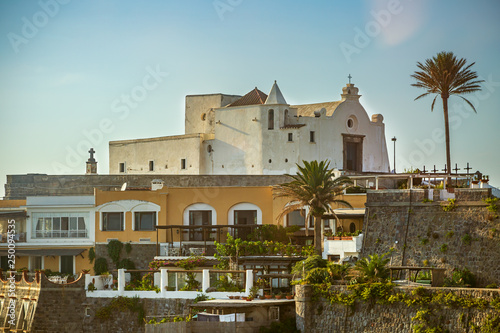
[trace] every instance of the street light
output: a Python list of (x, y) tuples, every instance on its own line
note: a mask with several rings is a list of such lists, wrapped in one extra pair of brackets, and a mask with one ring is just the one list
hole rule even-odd
[(396, 142), (397, 140), (395, 136), (391, 139), (394, 143), (394, 173), (396, 173)]

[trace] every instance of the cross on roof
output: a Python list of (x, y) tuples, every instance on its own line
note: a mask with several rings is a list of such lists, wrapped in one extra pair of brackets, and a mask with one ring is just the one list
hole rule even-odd
[(349, 73), (348, 77), (349, 81), (349, 84), (351, 84), (351, 79), (352, 77)]
[(455, 168), (451, 170), (454, 170), (457, 175), (457, 171), (461, 169), (457, 167), (457, 162), (455, 165)]
[(441, 170), (444, 171), (446, 173), (448, 169), (447, 170), (447, 166), (446, 163), (444, 169)]
[(89, 161), (93, 162), (94, 160), (95, 162), (94, 155), (95, 151), (94, 150), (92, 147), (88, 152), (90, 153), (90, 156)]
[(425, 169), (425, 164), (423, 167), (423, 171), (422, 169), (421, 173), (426, 173), (429, 171)]
[(431, 172), (435, 173), (439, 170), (437, 170), (435, 165), (434, 164), (434, 169), (430, 171), (433, 171)]
[(469, 167), (469, 162), (467, 162), (467, 167), (463, 169), (467, 170), (467, 174), (469, 174), (469, 170), (473, 168)]

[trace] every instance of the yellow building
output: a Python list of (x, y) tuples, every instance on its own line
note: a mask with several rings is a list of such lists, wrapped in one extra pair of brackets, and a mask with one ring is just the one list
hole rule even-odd
[[(29, 197), (25, 200), (14, 200), (0, 201), (0, 226), (2, 237), (0, 248), (3, 269), (8, 269), (8, 252), (7, 233), (10, 221), (15, 219), (15, 241), (16, 269), (25, 268), (30, 270), (45, 269), (75, 274), (93, 267), (89, 260), (89, 250), (94, 246), (96, 257), (107, 258), (109, 270), (115, 269), (108, 254), (107, 244), (112, 240), (130, 244), (131, 252), (121, 251), (121, 258), (127, 258), (133, 261), (137, 268), (143, 269), (156, 256), (176, 256), (198, 254), (212, 255), (215, 251), (215, 241), (225, 242), (228, 233), (235, 237), (246, 238), (257, 226), (269, 224), (300, 227), (293, 237), (298, 244), (312, 243), (313, 231), (306, 232), (306, 227), (312, 229), (312, 221), (305, 223), (304, 212), (296, 211), (289, 214), (280, 221), (276, 220), (287, 201), (283, 198), (273, 199), (272, 186), (174, 187), (164, 187), (160, 184), (153, 184), (152, 188), (129, 188), (122, 191), (106, 191), (95, 189), (93, 196), (47, 196)], [(329, 231), (333, 225), (341, 226), (346, 231), (361, 229), (366, 198), (364, 194), (344, 195), (341, 199), (348, 201), (357, 209), (336, 209), (338, 217), (324, 216), (325, 226)]]

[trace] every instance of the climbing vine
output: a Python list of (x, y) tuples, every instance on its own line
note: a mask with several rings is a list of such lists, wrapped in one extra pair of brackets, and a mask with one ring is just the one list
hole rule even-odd
[(94, 247), (91, 247), (89, 250), (88, 257), (90, 265), (91, 264), (92, 264), (96, 256), (95, 252)]
[(121, 311), (129, 310), (138, 314), (138, 322), (141, 323), (143, 322), (145, 313), (143, 304), (137, 296), (132, 298), (120, 296), (113, 298), (109, 304), (96, 310), (96, 317), (103, 320), (106, 320), (110, 318), (114, 310)]
[(119, 265), (118, 264), (120, 260), (120, 255), (123, 245), (123, 243), (118, 240), (111, 240), (107, 245), (108, 254), (115, 265)]
[[(433, 308), (437, 306), (442, 306), (465, 309), (470, 308), (484, 309), (489, 307), (500, 311), (500, 297), (493, 298), (490, 302), (483, 298), (477, 298), (472, 296), (466, 295), (461, 296), (454, 293), (440, 290), (436, 291), (432, 291), (426, 288), (422, 287), (415, 288), (411, 293), (396, 292), (394, 288), (396, 284), (383, 282), (376, 283), (354, 284), (347, 287), (345, 292), (335, 290), (331, 290), (330, 285), (324, 284), (313, 285), (314, 297), (316, 299), (322, 297), (328, 300), (331, 304), (342, 304), (354, 311), (356, 302), (367, 302), (373, 304), (387, 304), (402, 303), (409, 307), (417, 307), (417, 315), (411, 319), (415, 322), (413, 329), (413, 333), (434, 332), (444, 332), (443, 328), (439, 325), (440, 319), (435, 317)], [(488, 325), (500, 329), (500, 320), (497, 316), (489, 319)], [(499, 332), (491, 330), (483, 332)]]

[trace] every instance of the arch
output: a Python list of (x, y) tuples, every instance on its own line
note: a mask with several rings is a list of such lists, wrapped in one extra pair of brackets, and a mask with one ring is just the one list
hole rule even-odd
[(271, 109), (269, 110), (268, 111), (268, 130), (273, 130), (274, 128), (274, 111), (275, 110)]
[(190, 225), (190, 211), (211, 211), (211, 225), (217, 225), (217, 213), (215, 209), (211, 205), (204, 203), (196, 203), (190, 205), (186, 207), (183, 213), (183, 225)]
[(234, 205), (229, 209), (228, 214), (228, 225), (234, 225), (235, 223), (235, 211), (240, 210), (245, 210), (249, 211), (252, 210), (256, 210), (256, 224), (258, 225), (262, 225), (262, 211), (259, 206), (256, 205), (251, 203), (245, 202), (243, 203), (239, 203)]

